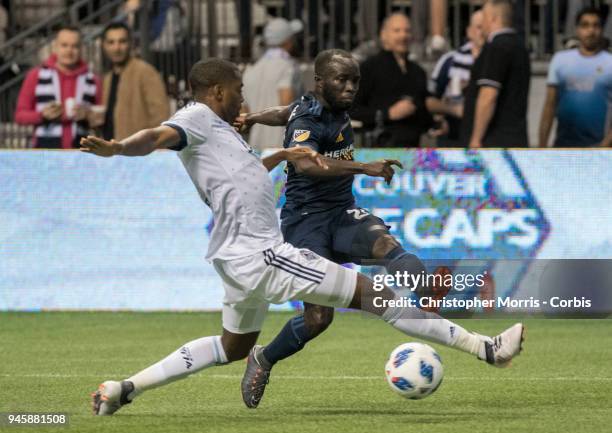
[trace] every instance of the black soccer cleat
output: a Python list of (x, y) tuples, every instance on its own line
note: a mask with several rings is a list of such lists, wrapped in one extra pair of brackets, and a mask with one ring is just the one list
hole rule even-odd
[(248, 408), (257, 408), (263, 396), (267, 384), (268, 384), (271, 371), (271, 367), (266, 369), (258, 359), (258, 356), (261, 357), (262, 346), (254, 346), (249, 353), (247, 360), (247, 366), (241, 384), (241, 390), (243, 401)]

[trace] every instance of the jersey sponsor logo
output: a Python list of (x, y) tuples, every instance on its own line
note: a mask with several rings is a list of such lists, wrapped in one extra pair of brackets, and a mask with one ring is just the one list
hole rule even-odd
[(298, 142), (303, 142), (307, 140), (310, 136), (310, 131), (308, 130), (296, 129), (293, 133), (293, 141)]
[(323, 156), (330, 158), (342, 160), (354, 160), (354, 147), (351, 143), (351, 145), (338, 150), (324, 152)]

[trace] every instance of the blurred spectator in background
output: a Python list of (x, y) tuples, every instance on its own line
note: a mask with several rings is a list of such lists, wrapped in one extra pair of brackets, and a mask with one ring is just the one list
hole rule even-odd
[(434, 69), (429, 85), (429, 91), (435, 97), (427, 99), (427, 108), (431, 113), (444, 114), (449, 126), (448, 134), (437, 138), (438, 147), (455, 147), (460, 146), (459, 135), (463, 110), (463, 90), (469, 83), (472, 65), (480, 53), (484, 44), (484, 38), (482, 26), (483, 14), (482, 10), (477, 10), (471, 16), (469, 25), (466, 30), (468, 41), (457, 50), (452, 51), (441, 57)]
[(81, 58), (81, 33), (77, 27), (65, 26), (59, 30), (53, 43), (53, 54), (40, 66), (29, 71), (23, 83), (19, 95), (14, 120), (21, 125), (35, 125), (33, 145), (40, 148), (68, 148), (79, 147), (80, 138), (87, 135), (88, 128), (98, 126), (90, 108), (102, 101), (102, 90), (98, 78), (89, 70), (87, 65)]
[(448, 50), (449, 45), (446, 39), (447, 16), (448, 12), (448, 0), (431, 0), (430, 3), (431, 10), (430, 11), (430, 38), (428, 46), (428, 53), (432, 56), (436, 57), (440, 54)]
[(412, 24), (413, 40), (416, 46), (412, 55), (417, 58), (422, 58), (425, 54), (429, 57), (437, 58), (443, 53), (448, 51), (449, 45), (446, 39), (446, 32), (448, 13), (448, 0), (412, 0), (410, 13)]
[(111, 70), (104, 76), (104, 104), (106, 108), (104, 118), (103, 137), (108, 140), (113, 138), (120, 140), (140, 130), (157, 126), (170, 115), (169, 110), (169, 102), (164, 84), (159, 74), (155, 68), (146, 62), (131, 55), (131, 32), (128, 25), (117, 22), (107, 25), (102, 35), (102, 45), (104, 54), (111, 64)]
[[(591, 7), (593, 7), (593, 0), (564, 0), (567, 4), (567, 11), (565, 29), (565, 35), (569, 36), (577, 34), (577, 23), (575, 18), (581, 10)], [(606, 23), (603, 32), (603, 37), (607, 38), (608, 44), (612, 38), (612, 2), (608, 1), (608, 15), (606, 20), (602, 13), (601, 15), (602, 21), (602, 27), (604, 22)]]
[(477, 148), (484, 146), (493, 147), (528, 147), (527, 118), (528, 97), (531, 73), (529, 55), (520, 37), (512, 27), (512, 3), (508, 0), (488, 0), (483, 9), (483, 30), (487, 40), (482, 52), (473, 65), (470, 82), (466, 90), (464, 113), (461, 129), (461, 137), (462, 145)]
[[(272, 106), (289, 105), (304, 92), (299, 65), (293, 56), (297, 46), (295, 36), (303, 30), (303, 24), (298, 20), (288, 21), (283, 18), (274, 18), (264, 27), (264, 39), (267, 49), (261, 58), (253, 65), (246, 69), (243, 80), (244, 84), (243, 94), (247, 111), (257, 112)], [(249, 143), (257, 149), (282, 146), (284, 128), (256, 125), (250, 130)]]
[(151, 20), (150, 37), (151, 42), (149, 48), (152, 55), (151, 61), (164, 71), (165, 81), (171, 76), (183, 80), (187, 77), (191, 66), (189, 63), (199, 60), (199, 55), (188, 52), (190, 48), (186, 37), (188, 25), (185, 19), (185, 12), (179, 1), (169, 0), (153, 0), (150, 5)]
[(612, 54), (603, 49), (602, 27), (603, 19), (598, 9), (586, 8), (579, 12), (576, 18), (576, 35), (579, 42), (579, 48), (557, 53), (553, 58), (549, 68), (547, 96), (542, 113), (540, 128), (540, 147), (547, 147), (554, 118), (558, 120), (556, 136), (554, 143), (556, 147), (610, 146), (612, 142)]
[(396, 13), (386, 18), (382, 26), (380, 35), (382, 51), (366, 60), (361, 66), (361, 82), (351, 114), (352, 118), (361, 121), (367, 129), (374, 128), (373, 145), (383, 147), (419, 147), (421, 135), (433, 125), (433, 120), (426, 108), (426, 99), (429, 95), (427, 88), (427, 77), (425, 71), (418, 65), (408, 59), (411, 36), (410, 20), (404, 14)]
[(6, 9), (1, 5), (0, 6), (0, 46), (1, 46), (5, 43), (7, 39), (8, 21), (8, 13)]

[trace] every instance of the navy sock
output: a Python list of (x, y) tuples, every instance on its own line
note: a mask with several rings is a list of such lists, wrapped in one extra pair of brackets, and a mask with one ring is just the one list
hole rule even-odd
[(311, 338), (306, 328), (303, 315), (292, 318), (288, 321), (280, 332), (271, 343), (264, 348), (263, 353), (266, 360), (272, 365), (279, 361), (288, 357), (300, 351)]
[[(422, 272), (426, 272), (426, 268), (420, 259), (416, 255), (406, 252), (400, 245), (387, 254), (384, 258), (385, 260), (385, 267), (389, 275), (394, 275), (398, 272), (403, 275), (405, 272), (409, 274), (419, 274)], [(420, 288), (417, 288), (418, 291)]]

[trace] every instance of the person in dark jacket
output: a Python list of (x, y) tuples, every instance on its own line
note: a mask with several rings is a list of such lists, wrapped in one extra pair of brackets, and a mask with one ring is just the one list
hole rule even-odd
[(383, 49), (377, 54), (365, 60), (361, 67), (361, 84), (351, 113), (351, 117), (364, 123), (365, 128), (381, 131), (374, 145), (380, 147), (418, 147), (421, 135), (433, 126), (433, 120), (426, 108), (426, 101), (429, 96), (427, 75), (421, 67), (408, 59), (411, 36), (411, 27), (409, 18), (402, 13), (395, 13), (386, 18), (381, 29), (381, 44)]

